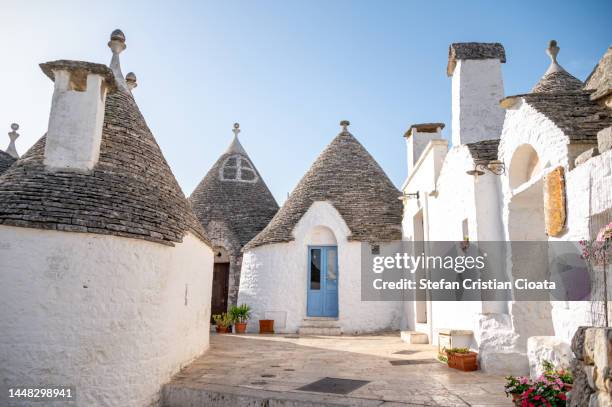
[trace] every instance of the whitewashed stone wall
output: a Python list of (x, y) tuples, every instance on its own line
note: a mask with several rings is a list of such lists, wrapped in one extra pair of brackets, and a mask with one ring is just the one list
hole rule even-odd
[(499, 59), (485, 59), (481, 60), (458, 60), (452, 76), (452, 141), (454, 146), (484, 140), (493, 139), (499, 137), (504, 120), (504, 112), (498, 103), (504, 96), (501, 63)]
[[(247, 328), (251, 333), (258, 330), (258, 320), (275, 315), (275, 332), (292, 333), (297, 331), (306, 315), (307, 301), (307, 262), (309, 245), (337, 243), (338, 249), (338, 290), (339, 312), (338, 323), (344, 333), (370, 332), (386, 329), (398, 329), (402, 302), (372, 301), (361, 301), (361, 243), (348, 241), (350, 230), (336, 209), (328, 202), (315, 202), (297, 224), (293, 232), (295, 240), (287, 243), (271, 244), (254, 248), (245, 252), (243, 258), (238, 303), (248, 303), (253, 309), (253, 316)], [(381, 251), (385, 250), (381, 244)]]
[(83, 92), (70, 89), (71, 72), (65, 70), (54, 71), (55, 78), (54, 91), (45, 146), (45, 165), (54, 168), (81, 170), (91, 170), (97, 162), (99, 158), (105, 104), (106, 90), (103, 82), (104, 78), (100, 75), (94, 74), (88, 74), (86, 80), (86, 88)]
[[(404, 206), (403, 233), (405, 240), (417, 240), (414, 235), (414, 216), (422, 210), (425, 232), (423, 238), (430, 241), (462, 241), (464, 237), (463, 222), (467, 219), (469, 239), (473, 241), (493, 241), (502, 239), (499, 189), (497, 178), (488, 173), (476, 179), (465, 172), (474, 168), (474, 162), (467, 146), (455, 146), (443, 155), (436, 151), (433, 145), (421, 157), (419, 164), (404, 186), (405, 193), (420, 191), (420, 199), (407, 199)], [(447, 328), (470, 330), (476, 330), (478, 317), (481, 313), (498, 311), (492, 305), (479, 302), (429, 302), (428, 307), (428, 322), (424, 324), (415, 322), (415, 317), (409, 314), (415, 312), (414, 307), (406, 307), (407, 319), (402, 328), (416, 330), (429, 334), (431, 343), (437, 344), (439, 330)], [(478, 346), (476, 340), (473, 345)]]
[(172, 247), (140, 240), (110, 236), (0, 226), (0, 333), (0, 383), (19, 385), (42, 385), (51, 384), (76, 386), (79, 405), (96, 406), (158, 406), (161, 386), (182, 367), (208, 348), (213, 255), (210, 248), (191, 234), (186, 235), (183, 242)]

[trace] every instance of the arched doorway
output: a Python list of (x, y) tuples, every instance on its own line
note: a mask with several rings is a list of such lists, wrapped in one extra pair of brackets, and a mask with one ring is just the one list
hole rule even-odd
[[(523, 144), (516, 149), (511, 159), (508, 177), (510, 192), (510, 196), (507, 206), (507, 236), (510, 243), (508, 262), (511, 280), (526, 278), (532, 280), (544, 280), (547, 274), (549, 258), (546, 244), (548, 240), (544, 217), (544, 183), (543, 170), (540, 158), (536, 150), (530, 144)], [(515, 296), (512, 306), (512, 319), (514, 331), (518, 334), (519, 344), (525, 347), (528, 336), (554, 335), (551, 313), (552, 308), (549, 301), (520, 301), (520, 297), (515, 291)]]

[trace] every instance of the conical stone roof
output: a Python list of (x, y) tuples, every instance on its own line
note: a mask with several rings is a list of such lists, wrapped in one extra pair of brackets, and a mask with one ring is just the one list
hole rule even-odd
[(99, 161), (89, 174), (70, 172), (48, 171), (43, 163), (45, 146), (44, 136), (3, 174), (0, 184), (0, 224), (33, 228), (104, 234), (149, 240), (170, 245), (181, 241), (186, 232), (190, 231), (207, 243), (209, 242), (136, 104), (129, 90), (120, 88), (106, 96), (105, 112)]
[[(279, 207), (276, 201), (246, 152), (236, 136), (228, 148), (220, 157), (199, 184), (189, 198), (193, 209), (198, 219), (207, 232), (213, 243), (223, 244), (229, 240), (233, 246), (242, 247), (265, 227), (277, 212)], [(240, 131), (236, 125), (235, 132)]]
[(6, 171), (16, 160), (16, 158), (15, 158), (9, 154), (1, 150), (0, 151), (0, 175)]
[(533, 88), (532, 87), (531, 93), (552, 93), (575, 92), (580, 92), (584, 86), (583, 82), (567, 72), (561, 66), (559, 70), (545, 73), (545, 74)]
[(246, 245), (245, 250), (267, 244), (293, 241), (292, 230), (315, 201), (329, 201), (341, 215), (351, 231), (349, 240), (368, 242), (381, 242), (401, 239), (402, 203), (398, 198), (401, 194), (393, 184), (379, 165), (361, 144), (345, 128), (322, 152), (291, 194), (283, 206), (264, 230)]
[(593, 90), (585, 90), (585, 84), (570, 74), (556, 62), (559, 49), (555, 40), (549, 42), (547, 52), (551, 59), (551, 63), (545, 74), (529, 93), (506, 97), (502, 102), (502, 106), (508, 107), (513, 105), (517, 99), (522, 99), (550, 120), (567, 135), (571, 143), (597, 143), (597, 132), (612, 125), (612, 111), (594, 101), (592, 97)]
[(555, 40), (551, 40), (547, 49), (547, 53), (551, 59), (551, 63), (544, 75), (532, 89), (531, 93), (569, 93), (582, 91), (584, 83), (566, 71), (557, 61), (557, 56), (560, 50)]

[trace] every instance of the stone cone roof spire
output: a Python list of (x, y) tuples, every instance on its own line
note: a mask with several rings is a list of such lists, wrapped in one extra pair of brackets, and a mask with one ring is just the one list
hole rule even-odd
[(203, 231), (130, 92), (125, 88), (119, 88), (106, 96), (105, 108), (99, 159), (91, 173), (56, 171), (50, 171), (44, 166), (45, 135), (4, 173), (0, 182), (0, 224), (33, 228), (112, 235), (149, 240), (169, 245), (183, 241), (184, 234), (191, 232), (205, 242), (209, 242)]
[(234, 246), (242, 247), (266, 226), (278, 210), (278, 205), (253, 163), (238, 139), (240, 128), (239, 124), (235, 123), (232, 130), (235, 135), (227, 150), (223, 153), (201, 181), (189, 198), (193, 209), (198, 219), (213, 241), (231, 241)]
[(336, 208), (347, 224), (352, 233), (349, 239), (354, 241), (379, 242), (397, 240), (401, 239), (402, 204), (398, 198), (401, 194), (375, 160), (348, 130), (349, 121), (341, 121), (342, 130), (319, 156), (291, 194), (285, 203), (266, 228), (246, 245), (247, 249), (267, 244), (293, 241), (292, 231), (301, 218), (315, 201), (328, 201)]
[(12, 131), (8, 133), (10, 140), (9, 144), (7, 148), (6, 152), (14, 158), (17, 159), (19, 158), (19, 155), (16, 149), (16, 140), (19, 136), (19, 133), (17, 133), (18, 128), (19, 130), (19, 126), (16, 122), (11, 124), (11, 129)]
[(6, 152), (0, 150), (0, 175), (6, 171), (19, 157), (16, 150), (15, 145), (15, 141), (19, 135), (16, 131), (20, 126), (14, 122), (11, 126), (12, 131), (8, 133), (10, 140), (10, 142)]
[[(126, 49), (126, 39), (124, 33), (120, 29), (116, 29), (111, 33), (110, 38), (108, 45), (112, 52), (112, 58), (110, 63), (110, 67), (113, 72), (118, 87), (122, 88), (124, 90), (129, 90), (128, 85), (123, 75), (121, 70), (120, 59), (119, 55)], [(135, 81), (135, 75), (134, 78)]]
[(544, 75), (531, 91), (531, 93), (552, 93), (575, 92), (581, 91), (584, 85), (581, 81), (566, 71), (557, 61), (557, 56), (560, 49), (555, 40), (551, 40), (546, 51), (551, 59), (551, 63)]

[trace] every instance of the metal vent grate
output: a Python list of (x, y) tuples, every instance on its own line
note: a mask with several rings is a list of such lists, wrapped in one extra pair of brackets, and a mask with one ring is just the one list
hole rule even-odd
[(347, 394), (369, 383), (370, 381), (334, 378), (327, 377), (299, 388), (296, 390), (304, 391), (339, 394)]

